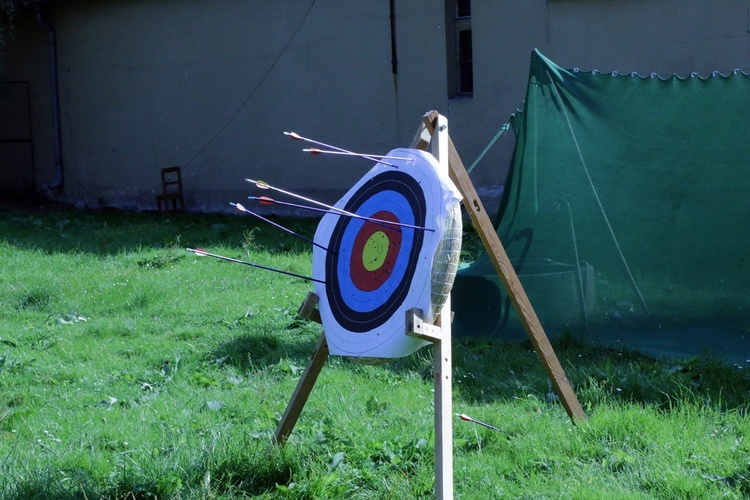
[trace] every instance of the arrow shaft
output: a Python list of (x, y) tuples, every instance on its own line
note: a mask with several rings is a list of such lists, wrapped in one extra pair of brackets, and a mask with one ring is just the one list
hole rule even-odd
[(489, 424), (477, 420), (473, 420), (471, 421), (477, 424), (493, 430), (502, 432), (501, 429), (498, 428)]
[(307, 210), (322, 213), (331, 213), (330, 209), (319, 208), (288, 202), (281, 201), (266, 197), (261, 198), (257, 197), (250, 196), (249, 199), (254, 200), (259, 200), (262, 204), (265, 202), (269, 204), (274, 204)]
[(198, 255), (207, 256), (221, 260), (222, 260), (249, 266), (289, 276), (325, 284), (325, 281), (310, 277), (305, 276), (290, 272), (241, 260), (208, 252), (203, 250), (197, 249), (188, 248), (185, 249)]
[[(380, 225), (402, 227), (419, 230), (423, 230), (433, 232), (434, 230), (429, 228), (403, 223), (368, 217), (344, 211), (333, 213), (333, 214), (358, 219), (365, 220)], [(330, 213), (332, 211), (288, 202), (280, 201), (268, 198), (269, 201), (275, 204), (325, 213)], [(257, 197), (249, 197), (249, 199), (257, 199)]]
[(262, 216), (250, 210), (246, 209), (243, 205), (234, 203), (229, 204), (233, 206), (239, 211), (247, 213), (269, 224), (311, 244), (320, 248), (326, 251), (330, 251), (329, 249), (302, 235), (284, 226)]
[(296, 140), (303, 140), (303, 141), (321, 146), (338, 151), (340, 152), (362, 157), (368, 159), (377, 163), (379, 162), (391, 167), (398, 168), (396, 165), (383, 161), (382, 161), (376, 157), (371, 156), (357, 153), (338, 147), (318, 141), (308, 138), (299, 135), (299, 134), (292, 132), (284, 132), (284, 134), (289, 136)]
[(333, 155), (354, 156), (363, 157), (369, 159), (379, 159), (409, 161), (414, 161), (411, 159), (413, 158), (382, 155), (370, 154), (357, 153), (353, 152), (339, 151), (335, 151), (316, 149), (303, 149), (304, 152), (309, 152), (313, 154), (329, 154)]
[(455, 414), (462, 420), (480, 425), (487, 428), (507, 434), (507, 432), (501, 429), (481, 421), (475, 419), (465, 414)]
[(317, 205), (336, 212), (348, 215), (356, 215), (346, 211), (309, 198), (307, 198), (298, 194), (287, 191), (271, 185), (267, 183), (250, 179), (246, 179), (247, 182), (254, 183), (258, 187), (262, 189), (265, 188), (273, 190), (277, 192)]

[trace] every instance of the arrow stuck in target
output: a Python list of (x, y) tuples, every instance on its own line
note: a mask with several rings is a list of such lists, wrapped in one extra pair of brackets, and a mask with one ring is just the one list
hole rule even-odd
[[(430, 231), (434, 231), (433, 229), (397, 222), (363, 216), (349, 212), (343, 211), (338, 211), (333, 214), (347, 217), (364, 220), (380, 225), (402, 227), (419, 230)], [(262, 204), (267, 205), (272, 205), (274, 204), (325, 213), (331, 213), (331, 209), (322, 209), (314, 207), (281, 201), (265, 196), (256, 197), (254, 196), (249, 196), (248, 199), (258, 201)]]
[(382, 155), (355, 153), (340, 151), (323, 150), (316, 148), (309, 148), (307, 149), (303, 149), (303, 152), (308, 152), (312, 155), (327, 154), (335, 155), (354, 156), (363, 157), (368, 159), (379, 160), (390, 160), (413, 161), (413, 159), (408, 157), (402, 157)]
[(335, 151), (328, 151), (317, 149), (308, 149), (302, 150), (314, 154), (326, 153), (331, 154), (341, 154), (360, 157), (395, 168), (399, 167), (396, 165), (382, 160), (387, 159), (409, 161), (414, 161), (410, 158), (399, 158), (376, 155), (363, 154), (354, 152), (315, 140), (301, 136), (294, 132), (284, 132), (284, 134), (295, 140), (300, 140), (327, 148)]
[(300, 234), (282, 225), (272, 221), (252, 211), (247, 209), (242, 205), (238, 203), (231, 203), (230, 201), (230, 206), (232, 206), (236, 209), (241, 212), (247, 213), (257, 218), (294, 236), (322, 249), (326, 251), (332, 251), (327, 248)]
[(245, 179), (247, 182), (255, 184), (260, 189), (269, 190), (273, 190), (281, 193), (322, 207), (327, 209), (327, 211), (333, 211), (338, 213), (353, 216), (351, 215), (356, 215), (333, 206), (290, 192), (284, 190), (273, 186), (262, 180)]
[(226, 261), (250, 266), (256, 268), (281, 274), (306, 280), (325, 284), (325, 281), (311, 277), (305, 276), (290, 272), (246, 261), (212, 253), (200, 248), (192, 249), (194, 248), (186, 248), (186, 250), (193, 253), (197, 256), (206, 256)]

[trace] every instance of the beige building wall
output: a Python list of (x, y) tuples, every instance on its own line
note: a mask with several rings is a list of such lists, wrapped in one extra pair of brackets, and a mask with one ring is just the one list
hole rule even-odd
[[(333, 202), (371, 166), (365, 160), (305, 155), (302, 143), (290, 141), (282, 132), (291, 131), (353, 150), (376, 154), (409, 144), (423, 113), (433, 108), (448, 116), (452, 138), (468, 167), (523, 101), (530, 53), (536, 47), (559, 65), (590, 70), (690, 75), (750, 67), (749, 0), (523, 0), (473, 0), (472, 5), (474, 96), (448, 99), (447, 80), (445, 2), (434, 0), (394, 0), (398, 74), (392, 72), (390, 2), (386, 0), (233, 0), (123, 0), (116, 2), (90, 0), (41, 2), (42, 17), (56, 29), (64, 172), (64, 186), (55, 196), (84, 205), (154, 209), (160, 167), (181, 165), (189, 210), (198, 211), (227, 210), (229, 201), (241, 201), (257, 192), (243, 180), (248, 176)], [(33, 9), (26, 9), (21, 15), (6, 58), (7, 79), (30, 81), (34, 133), (36, 178), (41, 190), (56, 179), (46, 30), (35, 21)], [(491, 208), (496, 207), (513, 147), (513, 133), (503, 135), (471, 175)]]

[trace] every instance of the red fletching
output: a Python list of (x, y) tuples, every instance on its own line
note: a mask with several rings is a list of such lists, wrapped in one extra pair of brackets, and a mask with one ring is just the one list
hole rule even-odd
[(258, 198), (259, 202), (264, 205), (272, 205), (276, 203), (277, 202), (273, 199), (269, 197), (263, 196), (259, 197)]

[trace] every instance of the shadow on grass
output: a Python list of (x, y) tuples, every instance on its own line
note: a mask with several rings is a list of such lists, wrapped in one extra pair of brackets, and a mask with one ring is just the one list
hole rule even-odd
[[(667, 411), (685, 404), (715, 407), (722, 410), (746, 412), (749, 406), (747, 395), (750, 391), (750, 373), (707, 353), (687, 359), (653, 357), (636, 351), (598, 346), (578, 341), (573, 335), (563, 334), (552, 341), (553, 348), (581, 404), (586, 408), (606, 401), (618, 401), (652, 406)], [(454, 397), (458, 403), (477, 404), (523, 399), (532, 396), (554, 404), (557, 398), (539, 357), (528, 340), (513, 343), (481, 338), (454, 339), (453, 354)], [(280, 325), (277, 320), (266, 324), (252, 324), (208, 355), (213, 359), (219, 359), (244, 371), (270, 368), (285, 369), (296, 375), (308, 364), (320, 332), (319, 326), (302, 319), (287, 319), (286, 324)], [(428, 384), (433, 384), (432, 348), (428, 346), (410, 355), (392, 361), (379, 368), (395, 377), (412, 377), (415, 373)], [(347, 364), (354, 373), (371, 374), (372, 368), (349, 360)]]
[(299, 451), (275, 448), (266, 453), (257, 449), (250, 453), (245, 447), (236, 447), (195, 464), (181, 464), (182, 468), (173, 472), (145, 472), (132, 473), (121, 467), (105, 479), (92, 476), (90, 472), (82, 470), (69, 470), (39, 469), (28, 472), (26, 480), (18, 481), (13, 490), (5, 491), (3, 498), (10, 500), (45, 499), (140, 499), (163, 498), (214, 498), (218, 495), (230, 498), (262, 495), (276, 492), (279, 486), (288, 485), (302, 468)]
[[(309, 244), (266, 223), (246, 214), (160, 214), (156, 212), (131, 212), (109, 209), (98, 211), (80, 211), (69, 207), (51, 204), (7, 204), (0, 204), (0, 241), (22, 248), (38, 250), (47, 253), (84, 253), (104, 256), (142, 249), (163, 249), (191, 247), (250, 247), (254, 250), (276, 253), (298, 253), (309, 250)], [(268, 218), (312, 239), (318, 219), (280, 218), (268, 214)]]
[(252, 323), (240, 326), (245, 328), (234, 330), (238, 333), (209, 353), (207, 359), (212, 360), (220, 359), (225, 364), (234, 366), (243, 371), (260, 370), (276, 366), (283, 362), (291, 363), (295, 366), (305, 367), (311, 356), (320, 333), (319, 327), (301, 319), (293, 319), (282, 326), (271, 323), (267, 325)]
[[(605, 400), (626, 402), (652, 406), (668, 411), (684, 404), (715, 407), (721, 410), (747, 412), (749, 403), (746, 396), (750, 391), (750, 374), (708, 353), (688, 359), (656, 358), (634, 351), (597, 346), (581, 343), (571, 336), (564, 334), (552, 342), (556, 354), (583, 408), (597, 405)], [(530, 394), (551, 402), (558, 401), (543, 366), (530, 341), (515, 343), (494, 342), (485, 338), (456, 340), (454, 344), (453, 358), (455, 391), (460, 399), (471, 404), (526, 397)]]

